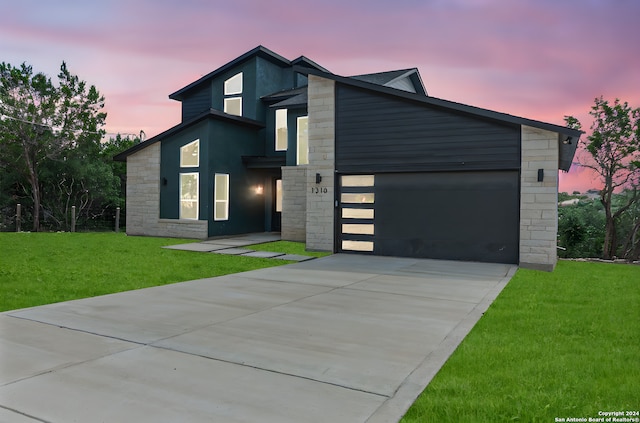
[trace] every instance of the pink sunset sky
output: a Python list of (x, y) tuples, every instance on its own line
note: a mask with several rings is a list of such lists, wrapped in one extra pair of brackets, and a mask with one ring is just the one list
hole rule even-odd
[[(595, 97), (619, 98), (634, 107), (640, 107), (640, 0), (348, 0), (300, 1), (282, 0), (105, 0), (100, 2), (25, 0), (3, 4), (0, 14), (0, 60), (15, 65), (25, 62), (55, 78), (63, 59), (73, 74), (96, 86), (106, 98), (106, 130), (110, 133), (137, 134), (143, 129), (149, 138), (180, 122), (180, 103), (168, 99), (168, 95), (260, 44), (292, 60), (303, 54), (340, 76), (417, 67), (431, 96), (561, 125), (565, 114), (578, 117), (587, 131), (591, 124), (588, 113)], [(581, 191), (602, 186), (587, 172), (575, 164), (569, 174), (561, 174), (560, 191)]]

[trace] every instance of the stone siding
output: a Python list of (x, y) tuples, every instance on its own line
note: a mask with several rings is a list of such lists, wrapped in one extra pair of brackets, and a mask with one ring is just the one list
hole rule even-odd
[(282, 167), (282, 212), (281, 237), (283, 240), (305, 242), (306, 238), (307, 174), (307, 170), (306, 166), (291, 166), (287, 167)]
[[(335, 81), (315, 76), (309, 74), (308, 95), (308, 106), (309, 126), (308, 130), (309, 144), (309, 163), (307, 169), (306, 238), (307, 248), (311, 250), (328, 251), (334, 251), (335, 184)], [(320, 174), (322, 179), (320, 183), (316, 183), (316, 174)]]
[(155, 143), (127, 157), (127, 181), (126, 204), (127, 222), (126, 231), (127, 235), (136, 235), (204, 239), (208, 238), (208, 221), (199, 220), (159, 219), (160, 193), (160, 143)]
[[(552, 132), (522, 125), (522, 142), (521, 155), (522, 159), (521, 178), (520, 213), (520, 242), (519, 251), (521, 267), (552, 271), (557, 262), (558, 198), (558, 133)], [(538, 182), (538, 169), (543, 169), (544, 177), (542, 182)]]

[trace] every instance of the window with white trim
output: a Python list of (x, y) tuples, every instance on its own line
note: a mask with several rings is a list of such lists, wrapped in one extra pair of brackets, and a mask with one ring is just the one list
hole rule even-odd
[(276, 183), (276, 192), (275, 211), (278, 212), (282, 212), (282, 180), (277, 178)]
[(199, 139), (196, 140), (187, 144), (180, 148), (180, 167), (199, 167)]
[(224, 95), (242, 94), (243, 90), (243, 73), (241, 72), (228, 79), (224, 83)]
[(242, 116), (242, 103), (243, 81), (243, 73), (241, 72), (224, 81), (224, 112), (233, 115)]
[(220, 174), (216, 173), (214, 177), (214, 220), (219, 221), (228, 220), (229, 216), (229, 174)]
[(199, 193), (198, 185), (199, 173), (180, 173), (180, 219), (189, 219), (198, 220), (198, 191)]
[(297, 165), (304, 165), (309, 163), (309, 157), (308, 134), (308, 116), (297, 117), (297, 146), (296, 161)]
[(277, 109), (275, 112), (275, 151), (287, 151), (288, 139), (287, 114), (287, 109)]

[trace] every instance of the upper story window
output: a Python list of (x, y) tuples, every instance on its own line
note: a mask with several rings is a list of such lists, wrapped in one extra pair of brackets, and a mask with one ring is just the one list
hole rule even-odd
[(196, 140), (180, 148), (180, 167), (199, 167), (199, 139)]
[(233, 115), (242, 116), (242, 103), (243, 81), (243, 73), (241, 72), (224, 81), (224, 112)]
[(287, 109), (278, 109), (275, 113), (275, 151), (286, 151), (288, 143), (287, 113)]
[(227, 95), (242, 94), (243, 90), (243, 73), (241, 72), (228, 79), (224, 83), (224, 94)]

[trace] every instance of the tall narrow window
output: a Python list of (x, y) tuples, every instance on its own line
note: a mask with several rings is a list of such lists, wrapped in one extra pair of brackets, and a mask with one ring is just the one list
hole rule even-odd
[(300, 165), (308, 164), (309, 162), (308, 132), (308, 116), (297, 117), (297, 164)]
[(243, 81), (243, 73), (241, 72), (228, 79), (224, 83), (224, 112), (233, 115), (242, 116), (242, 103)]
[(275, 113), (275, 151), (287, 151), (288, 138), (287, 117), (287, 109), (278, 109)]
[(277, 212), (282, 212), (282, 180), (277, 178), (276, 183), (276, 190), (275, 211)]
[(198, 173), (180, 173), (180, 219), (198, 219)]
[(180, 148), (180, 167), (199, 167), (199, 139), (194, 141)]
[(215, 174), (214, 189), (214, 220), (219, 221), (228, 220), (229, 214), (229, 174)]

